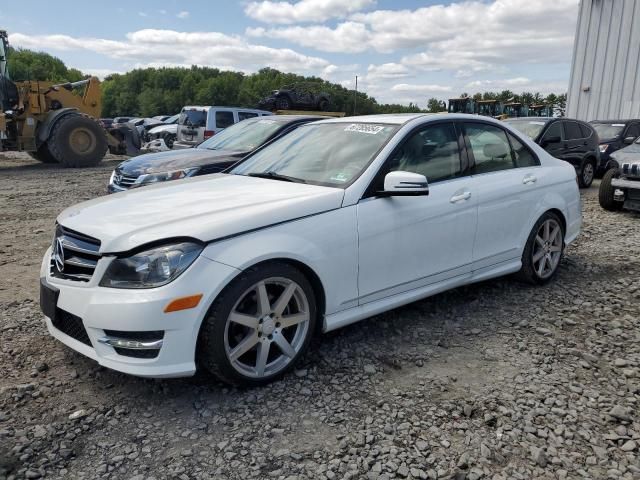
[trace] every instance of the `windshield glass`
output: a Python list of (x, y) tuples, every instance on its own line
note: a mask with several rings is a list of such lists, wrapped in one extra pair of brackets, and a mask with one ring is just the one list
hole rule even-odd
[(592, 126), (597, 132), (600, 139), (610, 139), (618, 137), (622, 132), (624, 128), (625, 124), (619, 124), (597, 123), (593, 123)]
[(251, 151), (260, 146), (273, 134), (282, 127), (282, 123), (273, 120), (259, 119), (249, 119), (237, 123), (224, 129), (199, 145), (198, 148), (202, 148), (214, 150)]
[(308, 183), (344, 188), (359, 176), (383, 145), (393, 136), (398, 127), (393, 125), (362, 123), (341, 123), (309, 124), (301, 127), (261, 150), (230, 172), (239, 175), (265, 174), (282, 175)]
[(165, 119), (164, 122), (164, 123), (169, 124), (174, 124), (178, 121), (180, 114), (175, 114), (177, 115), (174, 115)]
[(181, 112), (180, 117), (178, 121), (179, 125), (186, 125), (196, 127), (205, 127), (206, 123), (207, 112), (200, 110), (186, 110)]
[(533, 139), (537, 137), (544, 127), (547, 122), (539, 121), (525, 121), (511, 120), (513, 121), (506, 120), (505, 122), (517, 130), (524, 134)]

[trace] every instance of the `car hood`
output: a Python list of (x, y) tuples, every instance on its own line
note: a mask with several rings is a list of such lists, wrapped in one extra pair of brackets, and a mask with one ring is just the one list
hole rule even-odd
[(127, 175), (133, 175), (137, 176), (150, 173), (160, 173), (194, 167), (199, 167), (219, 163), (223, 164), (236, 161), (246, 156), (248, 152), (241, 152), (225, 150), (211, 150), (204, 148), (192, 148), (154, 153), (134, 157), (121, 163), (117, 168), (117, 170)]
[(188, 237), (207, 242), (334, 209), (341, 207), (344, 191), (340, 189), (228, 174), (216, 174), (174, 181), (97, 198), (66, 209), (59, 215), (57, 221), (64, 227), (101, 240), (100, 253), (125, 252), (142, 245), (171, 238)]
[(615, 159), (619, 164), (630, 162), (635, 162), (640, 161), (640, 144), (634, 143), (611, 154), (611, 157)]
[(148, 134), (156, 134), (165, 132), (170, 133), (176, 133), (177, 131), (177, 124), (164, 124), (166, 125), (155, 126), (149, 130)]

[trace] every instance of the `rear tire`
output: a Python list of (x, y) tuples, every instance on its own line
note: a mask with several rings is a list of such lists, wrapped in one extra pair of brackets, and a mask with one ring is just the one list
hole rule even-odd
[(291, 108), (291, 102), (289, 98), (287, 97), (281, 97), (276, 100), (276, 108), (279, 110), (290, 110)]
[(522, 258), (522, 268), (516, 275), (521, 281), (536, 285), (541, 285), (550, 281), (556, 274), (563, 255), (565, 231), (561, 219), (554, 212), (546, 212), (535, 224), (527, 240)]
[(612, 179), (617, 177), (618, 173), (618, 169), (611, 169), (606, 172), (601, 181), (599, 189), (599, 203), (602, 208), (608, 211), (618, 211), (622, 209), (623, 203), (615, 200), (614, 195), (615, 188), (611, 185)]
[(319, 111), (328, 111), (329, 109), (329, 101), (325, 98), (323, 98), (319, 101), (318, 106)]
[(212, 305), (201, 327), (198, 342), (198, 360), (208, 371), (226, 383), (239, 386), (255, 386), (267, 384), (290, 370), (305, 351), (315, 330), (317, 312), (314, 292), (307, 278), (296, 268), (286, 263), (274, 262), (255, 266), (243, 272), (224, 289)]
[(596, 161), (590, 158), (586, 158), (582, 163), (578, 175), (578, 182), (580, 188), (586, 188), (590, 187), (593, 181), (595, 175), (596, 167)]
[(36, 152), (29, 152), (29, 155), (36, 160), (46, 164), (51, 164), (58, 163), (58, 160), (53, 156), (48, 147), (46, 143), (45, 143), (40, 146)]
[(52, 154), (64, 167), (79, 168), (96, 166), (103, 159), (108, 147), (106, 132), (95, 120), (88, 116), (80, 114), (76, 115), (67, 115), (56, 122), (47, 143), (49, 149)]

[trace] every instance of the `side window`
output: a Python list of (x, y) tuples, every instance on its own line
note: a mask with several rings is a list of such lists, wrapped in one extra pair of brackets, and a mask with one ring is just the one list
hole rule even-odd
[(500, 128), (488, 124), (470, 123), (466, 123), (465, 127), (475, 161), (475, 166), (472, 173), (479, 174), (511, 169), (515, 167), (512, 157), (511, 148), (505, 132)]
[(215, 117), (216, 121), (216, 128), (222, 128), (220, 129), (226, 128), (234, 124), (234, 119), (233, 112), (229, 111), (216, 111)]
[(562, 140), (563, 136), (561, 122), (557, 121), (550, 125), (544, 134), (541, 140), (547, 140), (556, 137)]
[(630, 125), (625, 136), (626, 137), (632, 137), (636, 138), (640, 136), (640, 124), (634, 124)]
[(583, 124), (579, 124), (580, 129), (582, 133), (582, 138), (587, 138), (591, 137), (592, 133), (592, 130), (587, 125)]
[(430, 183), (457, 177), (461, 174), (460, 152), (456, 132), (453, 123), (444, 123), (430, 126), (413, 133), (405, 140), (400, 149), (396, 151), (389, 161), (387, 173), (393, 171), (407, 171), (424, 175)]
[(565, 122), (565, 132), (568, 140), (574, 140), (583, 138), (582, 133), (579, 126), (576, 122)]
[(245, 120), (245, 119), (257, 117), (258, 115), (257, 113), (241, 111), (238, 112), (238, 117), (239, 121)]
[(524, 167), (528, 167), (540, 165), (539, 159), (521, 142), (514, 136), (510, 134), (508, 134), (511, 144), (513, 151), (514, 159), (516, 166), (520, 168)]

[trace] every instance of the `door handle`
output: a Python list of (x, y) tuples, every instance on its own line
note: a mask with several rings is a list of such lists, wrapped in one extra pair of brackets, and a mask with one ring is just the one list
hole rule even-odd
[(467, 200), (471, 197), (471, 192), (465, 191), (465, 192), (458, 194), (455, 195), (450, 198), (450, 203), (455, 203)]
[(528, 175), (523, 178), (523, 184), (528, 184), (535, 183), (537, 180), (538, 179), (534, 176), (532, 175)]

